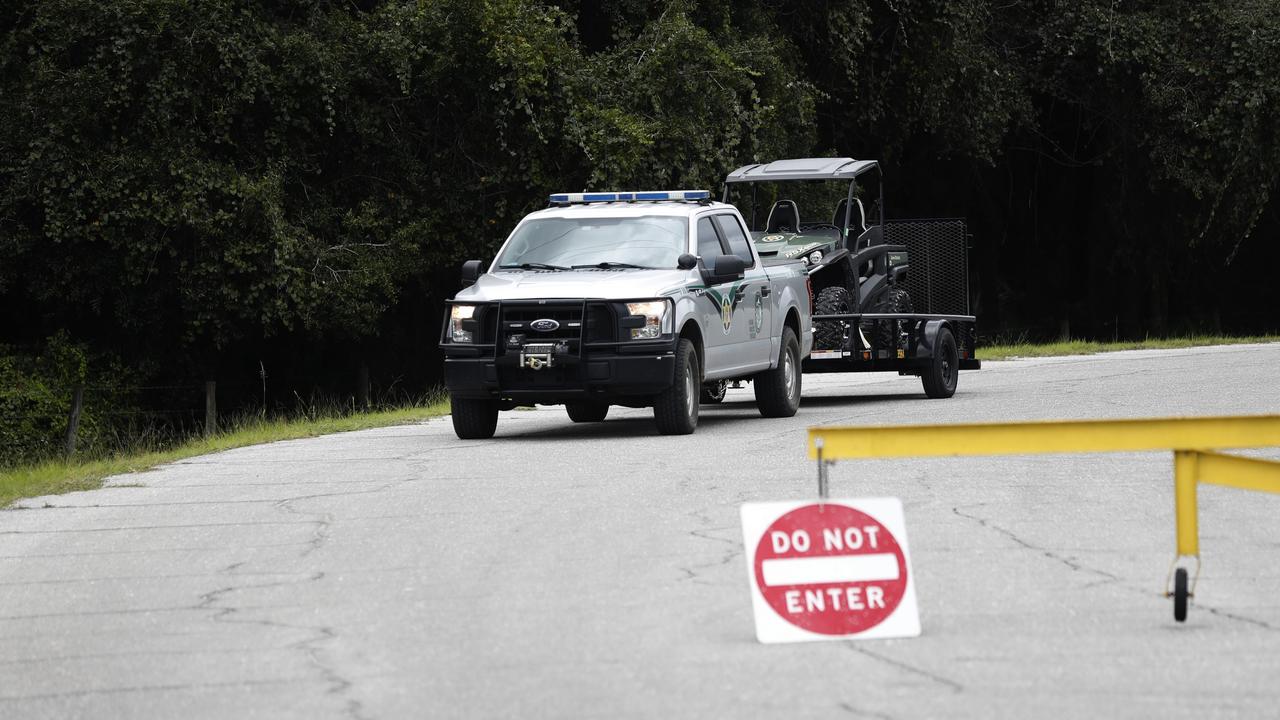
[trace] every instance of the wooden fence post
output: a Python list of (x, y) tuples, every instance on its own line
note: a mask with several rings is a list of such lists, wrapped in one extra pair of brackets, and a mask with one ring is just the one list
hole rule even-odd
[(65, 443), (65, 454), (68, 459), (75, 455), (78, 429), (83, 402), (83, 397), (84, 385), (78, 385), (74, 390), (67, 428)]
[(213, 436), (217, 429), (216, 386), (216, 381), (207, 381), (205, 384), (205, 396), (206, 408), (204, 430), (204, 437), (208, 438)]
[(361, 363), (358, 370), (357, 387), (357, 401), (361, 410), (368, 410), (370, 406), (370, 384), (369, 369), (366, 363)]

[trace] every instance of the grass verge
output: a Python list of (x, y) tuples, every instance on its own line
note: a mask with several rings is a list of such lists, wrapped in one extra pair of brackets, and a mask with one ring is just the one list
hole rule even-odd
[(57, 460), (0, 470), (0, 508), (8, 507), (16, 499), (98, 488), (106, 477), (145, 470), (169, 462), (228, 449), (276, 441), (312, 437), (326, 434), (410, 423), (448, 414), (448, 399), (425, 404), (374, 412), (295, 419), (266, 419), (253, 415), (232, 421), (227, 429), (210, 438), (191, 439), (169, 448), (149, 450), (143, 449), (96, 459)]
[(977, 357), (981, 360), (1000, 360), (1018, 358), (1083, 355), (1126, 350), (1149, 349), (1170, 349), (1202, 346), (1280, 342), (1280, 335), (1234, 337), (1205, 335), (1176, 338), (1150, 339), (1138, 341), (1112, 342), (1098, 342), (1082, 340), (1073, 340), (1039, 344), (1025, 343), (1000, 344), (978, 348)]

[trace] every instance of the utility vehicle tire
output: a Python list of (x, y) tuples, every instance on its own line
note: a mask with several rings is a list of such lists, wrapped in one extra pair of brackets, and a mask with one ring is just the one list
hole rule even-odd
[(753, 385), (758, 408), (763, 417), (790, 417), (795, 415), (799, 407), (801, 395), (801, 369), (800, 346), (795, 334), (790, 327), (784, 327), (777, 367), (760, 373), (754, 377)]
[(719, 380), (703, 384), (700, 395), (700, 401), (704, 404), (717, 404), (722, 403), (726, 396), (728, 385), (728, 380)]
[(489, 439), (495, 434), (498, 415), (498, 403), (492, 400), (460, 398), (451, 398), (451, 413), (453, 426), (458, 439)]
[(659, 433), (665, 435), (676, 435), (691, 434), (697, 426), (699, 404), (698, 399), (701, 382), (701, 374), (697, 355), (691, 341), (687, 339), (679, 339), (675, 356), (675, 369), (672, 386), (657, 396), (654, 406), (654, 417)]
[(935, 344), (934, 353), (929, 365), (921, 375), (924, 389), (928, 397), (938, 399), (949, 398), (953, 396), (957, 387), (959, 366), (957, 346), (953, 335), (948, 328), (944, 327), (939, 330)]
[[(814, 315), (827, 315), (848, 314), (853, 313), (851, 295), (846, 288), (838, 286), (826, 287), (819, 292), (815, 300)], [(814, 336), (814, 350), (840, 350), (845, 349), (846, 323), (838, 321), (813, 322)]]
[[(869, 321), (863, 324), (863, 331), (878, 350), (889, 350), (891, 359), (896, 356), (892, 351), (899, 348), (903, 326), (907, 321)], [(909, 294), (901, 288), (890, 287), (873, 306), (870, 313), (913, 313), (913, 305)]]
[(565, 405), (570, 420), (576, 423), (599, 422), (604, 420), (609, 410), (609, 404), (598, 402), (588, 401), (584, 402), (570, 402)]

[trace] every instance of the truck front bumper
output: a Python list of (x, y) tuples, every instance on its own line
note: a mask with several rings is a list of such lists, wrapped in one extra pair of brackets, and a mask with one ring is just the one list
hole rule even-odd
[(535, 370), (521, 365), (518, 353), (509, 353), (495, 357), (491, 354), (475, 357), (448, 351), (444, 365), (446, 386), (453, 397), (499, 399), (518, 403), (560, 403), (572, 401), (590, 400), (620, 404), (637, 404), (672, 387), (675, 366), (674, 343), (647, 343), (642, 347), (626, 348), (627, 352), (593, 352), (581, 357), (573, 356), (559, 358), (550, 366)]

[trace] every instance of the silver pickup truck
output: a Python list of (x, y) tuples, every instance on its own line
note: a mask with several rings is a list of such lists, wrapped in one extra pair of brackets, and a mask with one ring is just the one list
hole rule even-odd
[(463, 282), (469, 285), (450, 301), (440, 339), (455, 431), (460, 438), (492, 438), (499, 411), (536, 404), (564, 404), (573, 422), (602, 422), (610, 406), (651, 407), (661, 434), (689, 434), (697, 426), (700, 397), (732, 380), (752, 380), (759, 411), (766, 417), (794, 416), (801, 398), (800, 363), (812, 350), (811, 295), (804, 266), (799, 263), (764, 266), (750, 241), (743, 220), (734, 206), (712, 201), (706, 191), (552, 194), (549, 208), (527, 215), (512, 232), (486, 271), (479, 260), (463, 263)]

